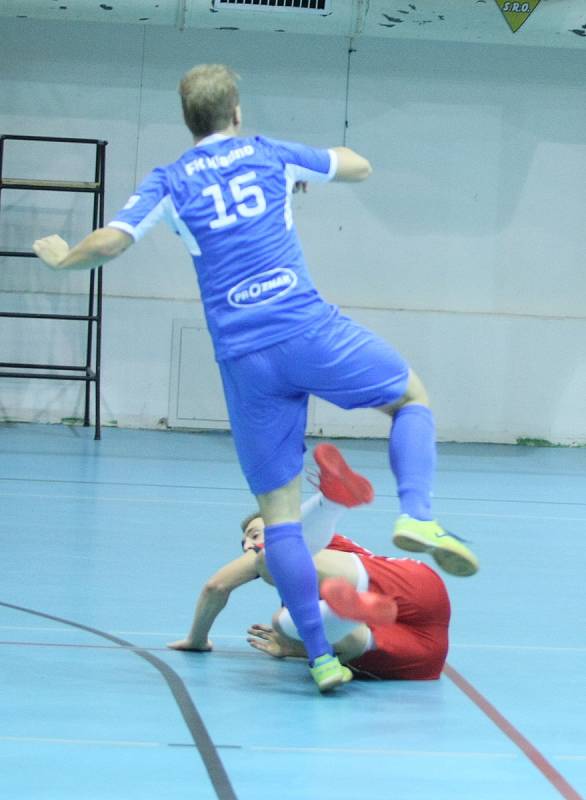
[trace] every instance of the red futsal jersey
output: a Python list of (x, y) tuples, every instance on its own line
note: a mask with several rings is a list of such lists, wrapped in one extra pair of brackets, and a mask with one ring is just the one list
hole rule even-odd
[(359, 557), (369, 577), (369, 591), (392, 598), (397, 603), (398, 611), (396, 622), (391, 625), (374, 625), (371, 629), (376, 647), (348, 663), (357, 677), (385, 679), (428, 680), (439, 678), (447, 655), (448, 647), (448, 629), (450, 617), (450, 603), (444, 583), (436, 572), (417, 560), (406, 558), (391, 558), (375, 555), (348, 538), (335, 534), (327, 549), (353, 553)]

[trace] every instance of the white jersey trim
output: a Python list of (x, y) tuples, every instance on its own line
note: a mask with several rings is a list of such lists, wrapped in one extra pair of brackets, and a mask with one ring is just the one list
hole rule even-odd
[(330, 169), (328, 175), (328, 180), (332, 180), (335, 176), (338, 168), (338, 164), (339, 160), (336, 152), (332, 149), (327, 149), (330, 156)]
[(124, 222), (117, 221), (113, 221), (108, 223), (106, 227), (114, 228), (122, 231), (126, 233), (132, 237), (135, 242), (137, 241), (136, 230), (130, 225)]
[(179, 215), (170, 197), (166, 196), (162, 202), (166, 207), (165, 220), (169, 225), (181, 238), (188, 250), (191, 256), (200, 256), (202, 252), (196, 239)]
[(286, 228), (289, 231), (293, 226), (293, 217), (291, 199), (295, 183), (299, 181), (305, 181), (325, 183), (331, 180), (336, 173), (338, 160), (335, 152), (331, 149), (327, 151), (330, 155), (330, 167), (329, 172), (325, 173), (307, 168), (294, 163), (286, 163), (284, 173), (286, 184), (286, 197), (284, 209), (284, 216)]
[(156, 225), (162, 218), (169, 222), (168, 214), (169, 210), (166, 203), (167, 197), (165, 197), (145, 215), (138, 225), (132, 227), (129, 223), (120, 222), (115, 220), (109, 223), (109, 226), (117, 227), (131, 235), (136, 242), (143, 238), (147, 231)]
[(196, 239), (180, 217), (172, 202), (171, 198), (167, 195), (149, 212), (137, 226), (133, 226), (125, 222), (115, 220), (108, 223), (107, 227), (118, 229), (128, 234), (137, 242), (144, 237), (148, 230), (162, 220), (167, 223), (172, 230), (179, 235), (192, 256), (201, 256), (201, 250)]
[(327, 173), (301, 166), (297, 164), (287, 162), (285, 165), (285, 174), (288, 181), (291, 180), (293, 184), (298, 181), (305, 181), (325, 183), (331, 180), (335, 175), (337, 168), (337, 157), (334, 151), (329, 150), (330, 158), (330, 168)]

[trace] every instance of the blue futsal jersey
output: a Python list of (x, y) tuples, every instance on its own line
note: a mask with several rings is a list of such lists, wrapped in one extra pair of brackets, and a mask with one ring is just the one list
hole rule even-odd
[(295, 181), (328, 181), (335, 175), (337, 164), (336, 152), (259, 137), (231, 137), (215, 134), (201, 141), (172, 164), (154, 169), (110, 224), (139, 240), (158, 220), (164, 220), (181, 236), (194, 261), (209, 330), (213, 339), (217, 361), (237, 357), (282, 341), (329, 317), (333, 308), (320, 297), (309, 275), (292, 219), (291, 194)]

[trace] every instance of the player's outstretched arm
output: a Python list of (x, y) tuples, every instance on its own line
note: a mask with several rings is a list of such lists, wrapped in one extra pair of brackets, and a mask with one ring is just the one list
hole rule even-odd
[(372, 168), (369, 161), (349, 148), (340, 146), (332, 148), (337, 157), (337, 167), (333, 180), (341, 182), (355, 182), (362, 181), (368, 178), (372, 172)]
[(122, 254), (134, 241), (132, 237), (123, 231), (110, 227), (94, 230), (74, 247), (70, 248), (67, 242), (56, 234), (36, 240), (33, 244), (33, 250), (36, 254), (46, 265), (55, 270), (70, 269), (92, 269), (100, 266)]
[(223, 567), (207, 581), (200, 594), (196, 607), (191, 629), (185, 638), (166, 645), (172, 649), (206, 652), (212, 650), (212, 644), (208, 637), (209, 632), (216, 618), (226, 605), (232, 590), (258, 577), (256, 562), (256, 553), (249, 551)]

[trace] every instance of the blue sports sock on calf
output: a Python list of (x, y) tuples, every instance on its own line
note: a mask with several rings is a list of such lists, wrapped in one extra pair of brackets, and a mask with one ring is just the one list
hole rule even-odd
[(389, 455), (391, 468), (396, 478), (401, 512), (420, 520), (433, 520), (433, 515), (431, 508), (431, 491), (436, 462), (435, 424), (432, 412), (428, 407), (418, 404), (400, 407), (394, 414), (389, 445)]
[(266, 526), (264, 530), (266, 563), (282, 599), (287, 608), (304, 643), (310, 663), (319, 656), (333, 651), (326, 637), (319, 606), (319, 595), (317, 575), (311, 556), (303, 538), (301, 522)]

